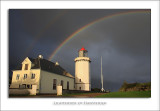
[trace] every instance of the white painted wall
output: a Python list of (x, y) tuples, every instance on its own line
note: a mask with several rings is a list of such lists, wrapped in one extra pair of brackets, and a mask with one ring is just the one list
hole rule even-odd
[(45, 71), (41, 70), (41, 74), (39, 75), (41, 75), (40, 80), (40, 93), (55, 93), (56, 95), (57, 91), (58, 90), (53, 90), (53, 79), (57, 79), (57, 85), (61, 84), (61, 80), (63, 80), (63, 89), (67, 89), (67, 81), (69, 81), (69, 90), (74, 90), (74, 78), (71, 78), (66, 76), (60, 75)]
[[(19, 85), (26, 84), (38, 85), (37, 86), (38, 89), (39, 87), (39, 81), (40, 77), (39, 79), (40, 75), (40, 69), (34, 69), (30, 70), (17, 70), (13, 71), (12, 80), (12, 82), (10, 88), (19, 88)], [(35, 79), (31, 79), (31, 75), (34, 74), (35, 74)], [(18, 73), (20, 76), (19, 80), (16, 79), (17, 75)], [(25, 80), (24, 78), (24, 74), (27, 74), (27, 78)]]
[[(75, 80), (76, 90), (80, 90), (79, 88), (81, 87), (81, 91), (82, 90), (90, 91), (91, 89), (90, 73), (90, 58), (88, 57), (77, 57), (75, 60)], [(80, 81), (81, 78), (81, 83)]]

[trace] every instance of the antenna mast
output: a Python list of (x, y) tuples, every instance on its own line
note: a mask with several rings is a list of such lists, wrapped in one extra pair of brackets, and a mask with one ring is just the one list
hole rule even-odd
[(103, 80), (102, 67), (102, 55), (101, 57), (101, 82), (102, 86), (101, 91), (104, 92), (105, 91), (103, 87)]

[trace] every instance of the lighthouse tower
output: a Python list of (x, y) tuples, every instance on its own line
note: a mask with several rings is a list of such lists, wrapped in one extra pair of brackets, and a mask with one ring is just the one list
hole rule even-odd
[(75, 58), (74, 62), (75, 60), (75, 86), (76, 90), (91, 91), (91, 87), (90, 72), (90, 62), (91, 62), (89, 57), (88, 56), (88, 52), (83, 46), (79, 51), (79, 57)]

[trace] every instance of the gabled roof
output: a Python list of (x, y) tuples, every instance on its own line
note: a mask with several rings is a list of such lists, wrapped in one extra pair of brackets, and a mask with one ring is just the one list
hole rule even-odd
[[(37, 59), (35, 59), (28, 57), (32, 63), (32, 65), (31, 69), (39, 69), (49, 72), (54, 73), (60, 75), (66, 76), (68, 77), (75, 78), (65, 70), (59, 65), (57, 65), (54, 63), (45, 59), (35, 58)], [(21, 70), (22, 68), (22, 64), (19, 68), (18, 66), (16, 70)]]

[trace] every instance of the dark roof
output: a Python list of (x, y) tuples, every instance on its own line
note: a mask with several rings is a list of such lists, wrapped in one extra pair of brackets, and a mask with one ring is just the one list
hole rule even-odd
[(18, 65), (15, 69), (16, 70), (21, 70), (22, 69), (22, 65)]
[[(32, 65), (31, 69), (39, 69), (49, 72), (54, 73), (60, 75), (67, 76), (68, 77), (72, 77), (73, 79), (73, 76), (71, 75), (59, 65), (57, 65), (54, 63), (45, 59), (35, 58), (37, 59), (35, 59), (28, 57), (32, 63)], [(20, 66), (15, 69), (17, 70), (21, 70), (22, 69), (22, 65), (20, 65)]]
[(36, 60), (35, 59), (28, 57), (32, 63)]

